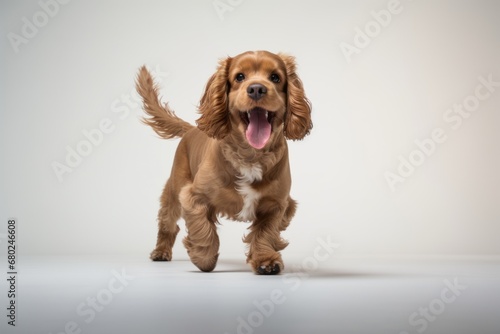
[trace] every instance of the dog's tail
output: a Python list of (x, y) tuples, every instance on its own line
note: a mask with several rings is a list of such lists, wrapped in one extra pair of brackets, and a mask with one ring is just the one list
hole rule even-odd
[(155, 132), (161, 137), (165, 139), (169, 139), (183, 136), (186, 132), (194, 127), (194, 126), (176, 116), (173, 110), (169, 109), (168, 104), (162, 106), (158, 96), (158, 88), (148, 70), (143, 65), (139, 71), (136, 82), (136, 89), (143, 100), (143, 109), (149, 117), (143, 117), (142, 122), (152, 127)]

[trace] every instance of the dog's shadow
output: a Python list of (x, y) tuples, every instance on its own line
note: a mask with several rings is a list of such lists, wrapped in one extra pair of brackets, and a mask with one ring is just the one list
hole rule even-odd
[[(299, 278), (330, 279), (355, 278), (378, 278), (389, 277), (408, 276), (408, 273), (401, 272), (377, 271), (360, 269), (360, 271), (352, 270), (345, 270), (342, 266), (334, 267), (324, 267), (312, 269), (308, 269), (302, 268), (292, 264), (287, 266), (279, 275), (265, 276), (268, 277), (275, 277), (294, 276)], [(212, 273), (217, 274), (246, 273), (253, 274), (252, 270), (249, 265), (245, 263), (245, 260), (239, 260), (225, 259), (219, 261), (216, 267)], [(191, 273), (194, 273), (207, 274), (198, 270), (192, 270)]]

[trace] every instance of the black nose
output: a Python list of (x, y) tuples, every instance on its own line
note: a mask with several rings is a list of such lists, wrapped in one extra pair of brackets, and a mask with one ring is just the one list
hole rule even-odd
[(258, 100), (262, 98), (267, 92), (267, 88), (261, 84), (251, 84), (253, 85), (249, 85), (247, 89), (248, 96), (252, 99), (257, 101)]

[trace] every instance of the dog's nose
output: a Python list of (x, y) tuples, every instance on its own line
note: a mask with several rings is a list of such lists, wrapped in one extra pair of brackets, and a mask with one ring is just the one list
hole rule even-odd
[(260, 84), (251, 84), (253, 85), (249, 85), (247, 89), (247, 93), (250, 98), (257, 101), (258, 100), (262, 98), (267, 92), (267, 88), (264, 85)]

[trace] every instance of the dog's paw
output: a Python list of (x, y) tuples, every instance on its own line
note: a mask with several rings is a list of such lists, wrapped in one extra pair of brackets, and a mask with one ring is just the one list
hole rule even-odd
[(155, 249), (155, 250), (151, 252), (150, 257), (151, 260), (156, 261), (171, 261), (172, 257), (172, 252), (163, 250)]
[(219, 254), (217, 254), (209, 258), (204, 257), (204, 258), (199, 257), (197, 258), (191, 257), (191, 260), (194, 265), (199, 269), (204, 272), (209, 272), (213, 271), (216, 266)]
[(282, 265), (278, 263), (274, 263), (273, 265), (262, 265), (258, 267), (257, 268), (257, 274), (264, 275), (275, 275), (280, 273), (282, 269), (281, 267)]
[(271, 256), (265, 256), (267, 257), (261, 256), (259, 257), (255, 256), (252, 258), (247, 259), (247, 261), (252, 267), (255, 273), (261, 275), (275, 275), (280, 273), (284, 268), (283, 261), (282, 263), (281, 255), (277, 252)]

